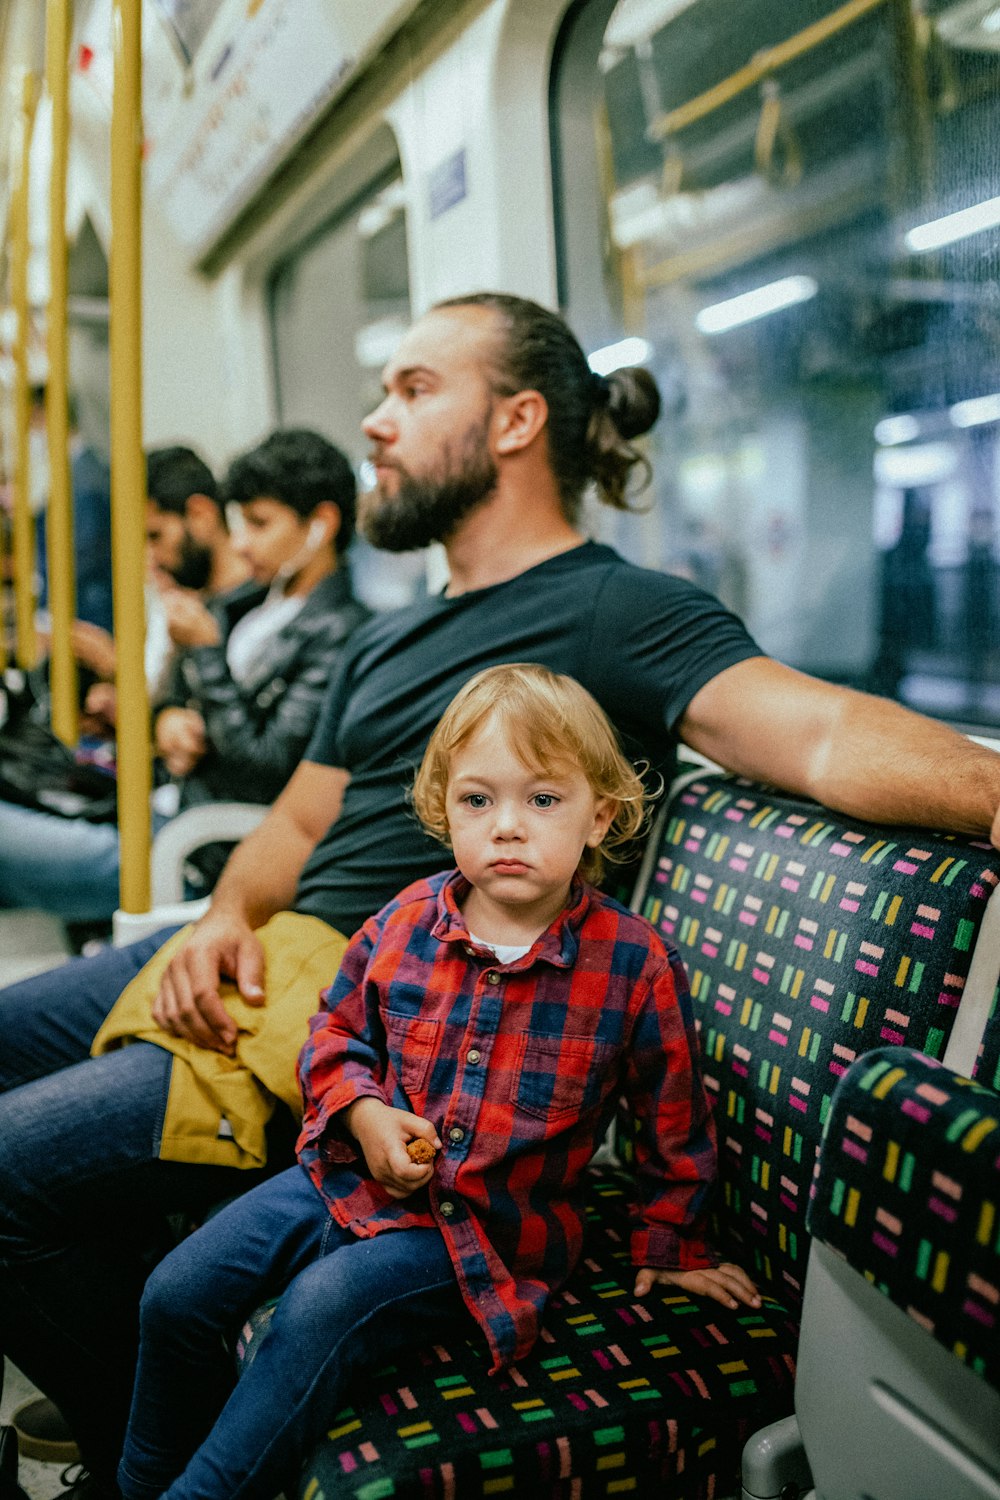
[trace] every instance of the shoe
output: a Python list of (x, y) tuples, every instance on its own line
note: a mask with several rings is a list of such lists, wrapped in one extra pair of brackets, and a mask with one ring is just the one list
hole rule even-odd
[[(122, 1500), (117, 1487), (109, 1488), (92, 1475), (81, 1465), (69, 1465), (60, 1476), (61, 1483), (68, 1484), (68, 1488), (60, 1492), (55, 1500)], [(70, 1476), (74, 1468), (78, 1471), (71, 1481)]]
[(18, 1453), (16, 1436), (12, 1427), (4, 1426), (0, 1428), (0, 1500), (28, 1500), (27, 1496), (18, 1483)]
[(19, 1405), (12, 1414), (11, 1423), (17, 1435), (17, 1445), (21, 1456), (41, 1461), (69, 1465), (80, 1462), (79, 1449), (61, 1413), (52, 1401), (43, 1396), (35, 1396)]

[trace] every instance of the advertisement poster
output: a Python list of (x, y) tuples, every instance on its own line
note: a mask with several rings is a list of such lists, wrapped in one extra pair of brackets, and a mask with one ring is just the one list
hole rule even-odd
[[(196, 255), (210, 247), (342, 85), (354, 65), (325, 0), (266, 0), (264, 4), (248, 5), (232, 23), (231, 35), (219, 37), (215, 54), (199, 56), (197, 85), (165, 121), (157, 121), (147, 145), (147, 190), (158, 199), (179, 239)], [(208, 23), (210, 4), (178, 3), (160, 7), (184, 14), (189, 24), (187, 44), (196, 43), (197, 31)]]
[(224, 0), (153, 0), (154, 7), (159, 14), (184, 65), (190, 67)]

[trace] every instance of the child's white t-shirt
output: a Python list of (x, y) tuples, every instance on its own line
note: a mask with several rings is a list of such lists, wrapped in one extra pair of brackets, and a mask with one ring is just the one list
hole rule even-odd
[(523, 956), (529, 951), (533, 944), (515, 945), (501, 945), (481, 938), (470, 932), (469, 936), (472, 943), (480, 947), (490, 949), (496, 956), (499, 962), (503, 964), (508, 964)]

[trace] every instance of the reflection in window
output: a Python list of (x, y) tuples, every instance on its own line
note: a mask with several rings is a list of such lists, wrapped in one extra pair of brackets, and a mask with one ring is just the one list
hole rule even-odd
[[(409, 326), (410, 312), (404, 188), (395, 142), (386, 126), (366, 148), (363, 159), (350, 164), (331, 185), (326, 203), (313, 209), (312, 223), (295, 237), (294, 246), (275, 263), (269, 278), (275, 386), (280, 423), (286, 426), (309, 426), (324, 434), (351, 458), (364, 484), (366, 444), (360, 422), (382, 399), (380, 372)], [(378, 609), (407, 603), (423, 586), (424, 564), (421, 555), (389, 556), (356, 539), (351, 554), (352, 573), (359, 596)]]
[(692, 575), (742, 613), (766, 649), (793, 665), (900, 697), (925, 710), (970, 723), (1000, 724), (1000, 509), (997, 446), (1000, 435), (1000, 200), (997, 196), (1000, 99), (1000, 7), (995, 0), (800, 0), (794, 8), (760, 0), (591, 0), (573, 12), (556, 66), (553, 143), (559, 197), (562, 304), (590, 350), (602, 350), (626, 337), (646, 339), (668, 410), (654, 439), (655, 503), (650, 514), (615, 522), (612, 538), (635, 560)]

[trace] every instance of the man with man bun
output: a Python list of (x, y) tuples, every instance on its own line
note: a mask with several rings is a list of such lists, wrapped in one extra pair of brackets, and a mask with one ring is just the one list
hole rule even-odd
[[(360, 526), (373, 543), (397, 551), (443, 541), (451, 576), (446, 592), (370, 622), (353, 636), (304, 759), (258, 829), (236, 850), (218, 884), (211, 909), (169, 961), (151, 1010), (168, 1043), (232, 1055), (236, 1026), (219, 999), (220, 977), (232, 978), (251, 1007), (286, 1004), (268, 991), (263, 952), (269, 920), (291, 910), (349, 935), (407, 882), (446, 867), (449, 855), (420, 832), (405, 793), (438, 717), (464, 681), (494, 663), (529, 660), (575, 677), (593, 694), (617, 727), (628, 753), (667, 774), (677, 737), (724, 765), (865, 818), (925, 822), (1000, 837), (1000, 757), (897, 706), (807, 678), (765, 657), (738, 620), (688, 581), (636, 568), (580, 533), (576, 516), (589, 481), (605, 503), (623, 505), (630, 476), (643, 462), (629, 441), (650, 428), (659, 408), (654, 382), (646, 372), (625, 371), (597, 380), (563, 320), (524, 299), (485, 293), (438, 304), (411, 328), (384, 373), (385, 398), (364, 424), (378, 485), (361, 503)], [(139, 1214), (187, 1211), (258, 1181), (262, 1172), (162, 1159), (159, 1141), (173, 1058), (167, 1047), (143, 1042), (90, 1059), (90, 1043), (123, 986), (161, 944), (158, 937), (13, 987), (0, 1001), (0, 1183), (0, 1321), (11, 1357), (56, 1401), (71, 1424), (91, 1474), (78, 1495), (111, 1496), (134, 1366), (136, 1307), (144, 1275)], [(288, 1129), (264, 1171), (290, 1161)], [(116, 1210), (127, 1202), (133, 1232), (124, 1243)]]

